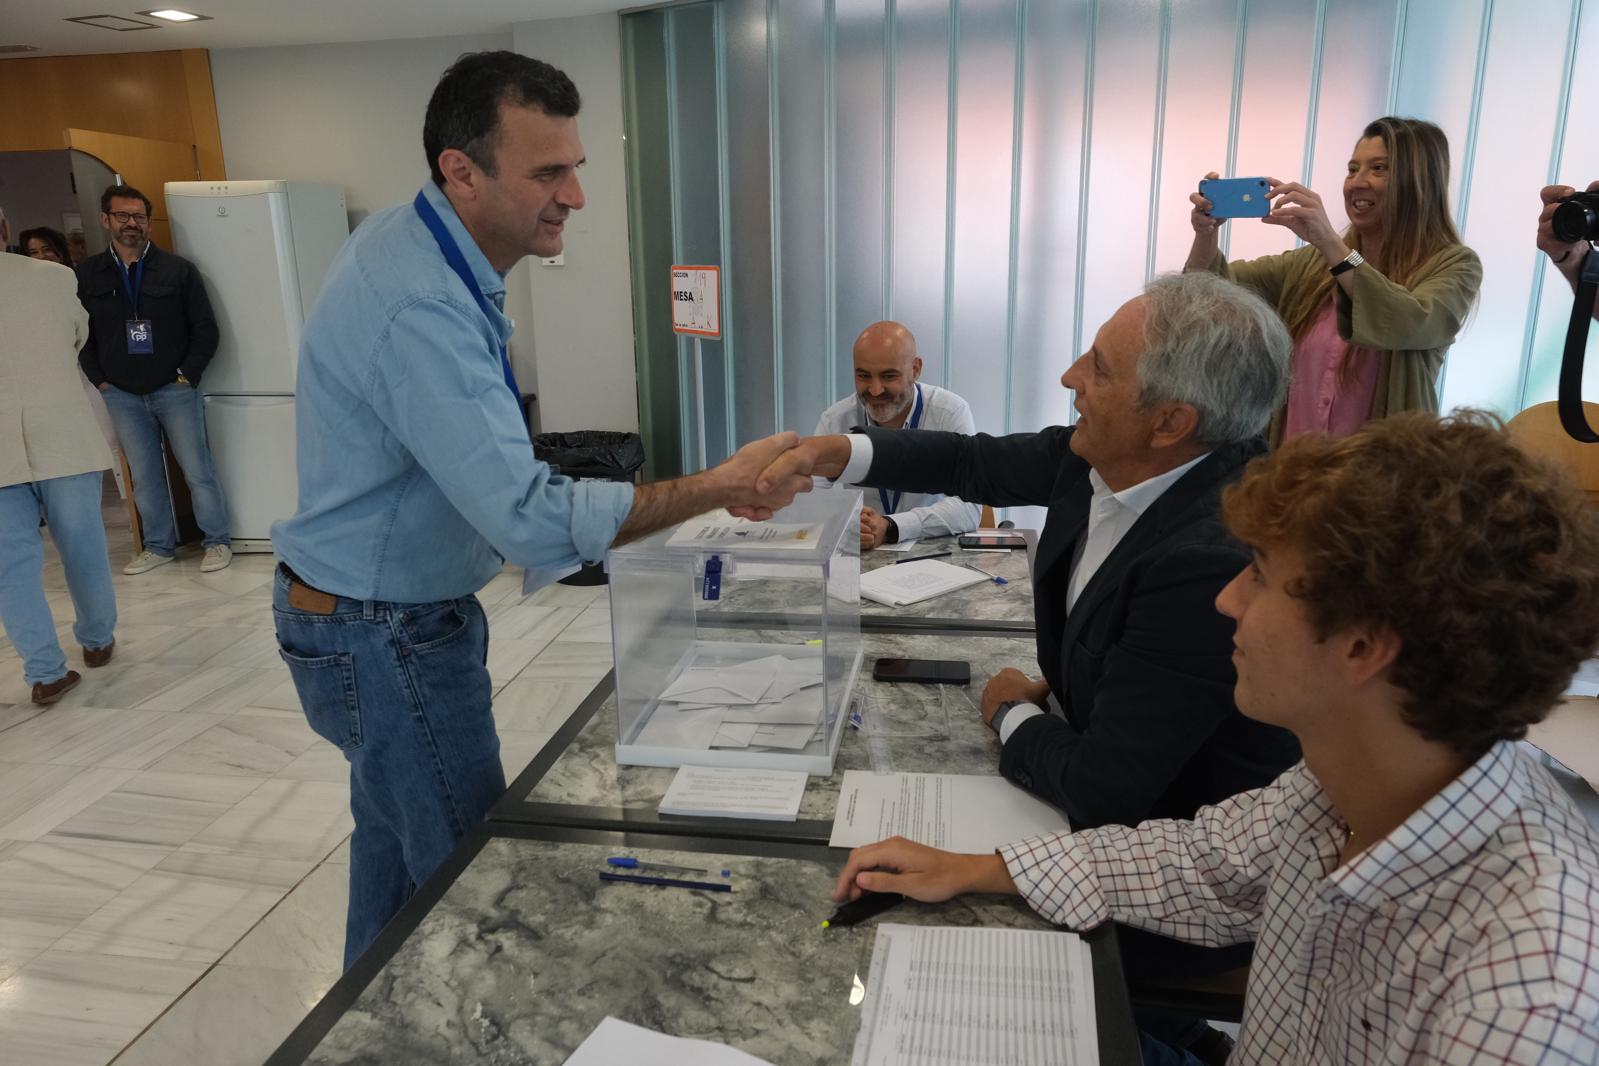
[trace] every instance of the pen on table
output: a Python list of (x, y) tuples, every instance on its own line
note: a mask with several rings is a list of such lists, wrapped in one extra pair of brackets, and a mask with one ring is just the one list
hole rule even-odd
[(1003, 585), (1008, 584), (1007, 579), (996, 575), (992, 575), (971, 563), (964, 563), (963, 566), (990, 578), (993, 583), (997, 585)]
[(857, 899), (840, 905), (835, 914), (821, 923), (821, 929), (852, 926), (877, 915), (895, 906), (905, 899), (904, 895), (896, 893), (867, 892)]
[(943, 551), (941, 552), (925, 554), (909, 558), (899, 559), (894, 561), (895, 565), (907, 563), (927, 559), (943, 557), (953, 555), (952, 551)]
[(627, 856), (613, 856), (606, 859), (607, 864), (614, 867), (659, 870), (690, 873), (709, 874), (710, 870), (703, 868), (697, 868), (671, 864), (650, 862)]
[(649, 876), (622, 874), (603, 870), (598, 876), (602, 881), (627, 883), (665, 887), (675, 887), (720, 892), (732, 892), (732, 884), (724, 882), (701, 882)]

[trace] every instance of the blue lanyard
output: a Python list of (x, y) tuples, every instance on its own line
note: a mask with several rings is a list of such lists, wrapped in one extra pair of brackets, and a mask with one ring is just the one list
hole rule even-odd
[[(880, 500), (883, 506), (882, 515), (886, 517), (898, 512), (899, 507), (903, 494), (903, 490), (896, 490), (891, 498), (885, 489), (879, 488)], [(912, 386), (915, 390), (915, 396), (912, 413), (907, 428), (912, 429), (918, 429), (923, 407), (919, 384)]]
[[(415, 209), (435, 239), (448, 264), (475, 298), (477, 303), (492, 327), (494, 320), (488, 300), (484, 295), (457, 244), (434, 208), (426, 199), (425, 191), (419, 191), (414, 201)], [(521, 405), (521, 394), (510, 363), (507, 346), (502, 343), (499, 347), (503, 375), (506, 383), (515, 397), (519, 410)]]
[(131, 274), (113, 247), (109, 252), (119, 271), (125, 293), (128, 298), (134, 317), (138, 317), (139, 297), (142, 287), (142, 277), (145, 259), (149, 245), (136, 262), (135, 271)]

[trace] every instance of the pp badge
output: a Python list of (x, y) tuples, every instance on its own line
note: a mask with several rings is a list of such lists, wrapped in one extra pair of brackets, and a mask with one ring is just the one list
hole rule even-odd
[(127, 350), (130, 355), (150, 355), (154, 354), (152, 324), (150, 320), (126, 320), (125, 325), (127, 333)]

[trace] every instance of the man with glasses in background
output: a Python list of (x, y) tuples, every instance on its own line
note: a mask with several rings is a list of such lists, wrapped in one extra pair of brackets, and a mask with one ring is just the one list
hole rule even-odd
[(144, 550), (122, 569), (126, 575), (140, 574), (172, 561), (177, 542), (161, 445), (163, 431), (189, 486), (196, 520), (204, 535), (203, 573), (223, 569), (231, 560), (231, 542), (226, 504), (206, 438), (198, 384), (219, 343), (218, 325), (199, 273), (189, 261), (155, 246), (149, 239), (151, 201), (134, 187), (114, 184), (101, 195), (101, 223), (110, 236), (110, 248), (77, 266), (79, 298), (90, 316), (89, 338), (79, 354), (84, 375), (101, 391), (132, 473), (134, 493), (143, 527)]

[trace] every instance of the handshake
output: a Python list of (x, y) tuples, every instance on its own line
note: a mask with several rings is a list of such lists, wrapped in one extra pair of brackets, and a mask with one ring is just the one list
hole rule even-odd
[(791, 503), (796, 495), (811, 490), (813, 476), (836, 477), (842, 472), (850, 456), (848, 437), (841, 435), (801, 438), (791, 430), (746, 444), (727, 460), (702, 475), (715, 481), (724, 506), (736, 516), (759, 521), (769, 519), (775, 512)]

